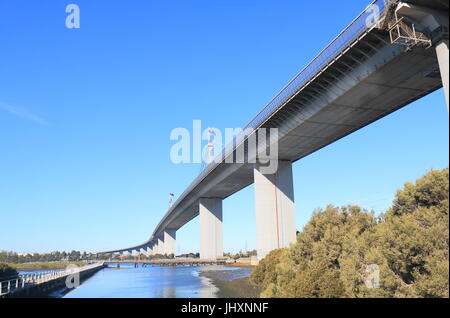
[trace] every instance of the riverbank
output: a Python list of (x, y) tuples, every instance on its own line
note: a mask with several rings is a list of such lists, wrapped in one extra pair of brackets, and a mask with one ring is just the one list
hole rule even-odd
[(222, 298), (259, 298), (261, 291), (258, 287), (253, 285), (249, 280), (249, 276), (251, 272), (252, 267), (237, 267), (231, 266), (226, 269), (209, 269), (200, 271), (200, 275), (210, 280), (214, 286), (218, 287), (217, 297)]

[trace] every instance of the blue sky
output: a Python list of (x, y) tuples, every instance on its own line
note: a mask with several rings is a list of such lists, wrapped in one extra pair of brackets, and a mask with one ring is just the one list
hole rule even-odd
[[(201, 119), (204, 125), (221, 128), (243, 126), (304, 66), (368, 5), (368, 1), (183, 1), (74, 1), (81, 10), (81, 29), (65, 28), (65, 6), (71, 2), (57, 0), (23, 1), (0, 0), (0, 248), (20, 252), (46, 252), (54, 250), (80, 250), (93, 251), (125, 247), (141, 243), (148, 238), (168, 207), (168, 192), (180, 195), (200, 171), (200, 165), (174, 165), (169, 158), (171, 130), (177, 127), (191, 128), (193, 119)], [(448, 115), (442, 89), (295, 163), (294, 180), (298, 229), (307, 222), (314, 208), (332, 203), (337, 205), (358, 204), (381, 211), (388, 207), (398, 188), (406, 181), (413, 181), (430, 169), (440, 169), (448, 166)], [(255, 218), (253, 190), (252, 185), (224, 201), (224, 249), (233, 252), (255, 248)], [(199, 222), (195, 219), (177, 232), (178, 252), (197, 251), (199, 244)]]

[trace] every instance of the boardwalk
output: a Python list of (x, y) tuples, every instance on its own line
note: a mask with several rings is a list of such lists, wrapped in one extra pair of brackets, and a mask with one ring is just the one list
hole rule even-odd
[(69, 269), (36, 274), (29, 274), (21, 275), (17, 278), (0, 282), (0, 297), (15, 297), (40, 296), (46, 296), (47, 293), (55, 289), (64, 287), (66, 285), (66, 281), (69, 276), (79, 275), (80, 279), (84, 278), (91, 275), (100, 269), (105, 267), (104, 262), (98, 262), (96, 263), (90, 264), (80, 267), (74, 267)]

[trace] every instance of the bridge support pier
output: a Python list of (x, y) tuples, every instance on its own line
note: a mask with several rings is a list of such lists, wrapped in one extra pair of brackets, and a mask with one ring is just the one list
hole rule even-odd
[(262, 259), (271, 251), (275, 249), (287, 247), (296, 241), (296, 233), (295, 212), (292, 167), (292, 162), (284, 161), (279, 161), (277, 172), (273, 174), (263, 174), (260, 170), (259, 164), (255, 165), (254, 174), (255, 200), (256, 215), (257, 253), (258, 259)]
[(223, 240), (222, 217), (222, 199), (218, 198), (202, 198), (199, 205), (200, 223), (200, 258), (205, 259), (215, 259), (223, 256)]
[(157, 246), (156, 253), (159, 254), (163, 255), (164, 253), (164, 239), (163, 237), (159, 237), (157, 240)]
[(174, 229), (166, 229), (164, 232), (164, 254), (168, 255), (173, 254), (175, 257), (176, 251), (176, 230)]
[(157, 243), (155, 242), (153, 242), (151, 246), (151, 255), (153, 256), (157, 254)]

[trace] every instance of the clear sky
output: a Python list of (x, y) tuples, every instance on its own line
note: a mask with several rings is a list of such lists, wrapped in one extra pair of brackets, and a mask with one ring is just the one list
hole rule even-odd
[[(199, 1), (104, 1), (72, 0), (80, 6), (81, 29), (67, 29), (65, 8), (69, 1), (51, 0), (0, 0), (0, 248), (20, 252), (48, 252), (54, 250), (79, 250), (94, 251), (127, 247), (144, 242), (167, 210), (169, 191), (179, 196), (200, 171), (200, 164), (176, 165), (170, 161), (169, 152), (173, 143), (169, 138), (171, 130), (177, 127), (191, 128), (193, 119), (201, 119), (204, 125), (221, 128), (244, 126), (283, 86), (368, 5), (368, 0), (336, 1), (263, 1), (259, 0)], [(314, 208), (332, 203), (338, 205), (359, 204), (379, 212), (385, 210), (404, 181), (413, 181), (430, 169), (441, 169), (448, 166), (448, 115), (442, 89), (295, 163), (294, 180), (298, 230), (308, 221)], [(252, 185), (224, 201), (224, 250), (234, 252), (255, 248), (255, 216), (253, 190)], [(177, 232), (178, 253), (199, 250), (198, 217)]]

